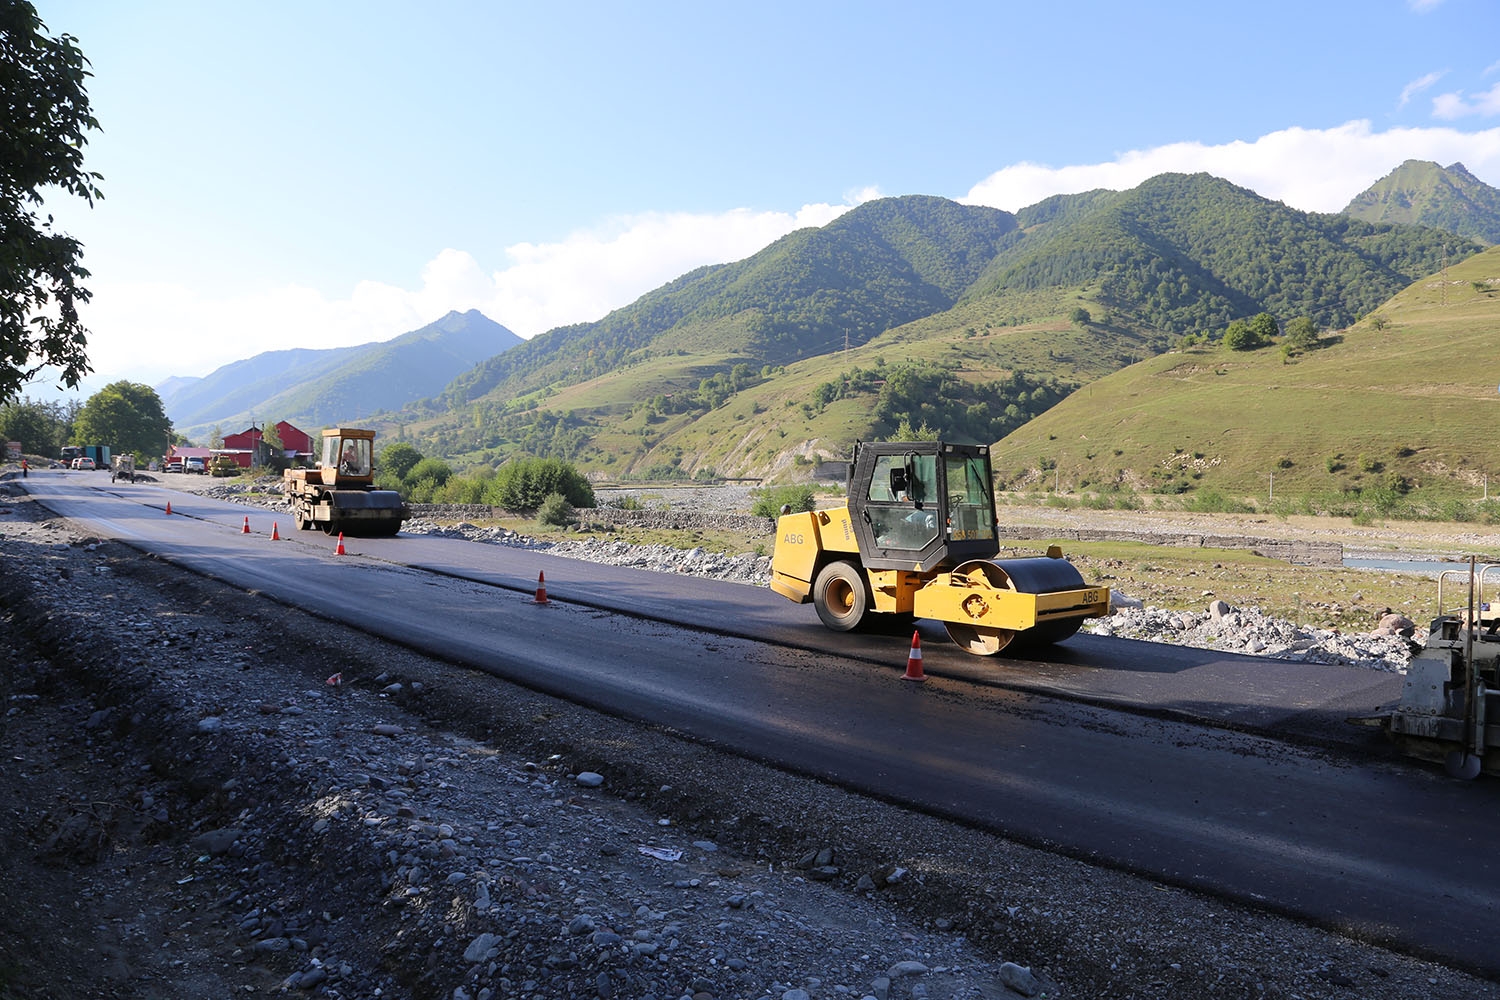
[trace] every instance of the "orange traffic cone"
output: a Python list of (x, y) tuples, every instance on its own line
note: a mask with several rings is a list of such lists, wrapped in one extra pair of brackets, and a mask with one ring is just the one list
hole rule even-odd
[(251, 532), (248, 519), (248, 515), (246, 515), (244, 519), (242, 530), (242, 534), (250, 534)]
[(172, 515), (172, 510), (170, 501), (168, 501), (166, 505), (165, 512), (166, 515)]
[(907, 681), (922, 682), (926, 680), (922, 664), (922, 655), (919, 632), (914, 631), (911, 648), (905, 674), (902, 679)]
[(335, 555), (340, 556), (346, 555), (343, 532), (340, 532), (338, 538), (337, 545), (335, 551)]
[(273, 522), (273, 530), (270, 537), (272, 541), (280, 540), (278, 526), (277, 522)]
[(539, 604), (547, 604), (549, 601), (545, 588), (544, 573), (539, 571), (538, 583), (534, 599), (534, 603)]

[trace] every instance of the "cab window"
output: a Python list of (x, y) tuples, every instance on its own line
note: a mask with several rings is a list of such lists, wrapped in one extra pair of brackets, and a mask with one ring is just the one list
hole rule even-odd
[(877, 547), (907, 550), (922, 550), (938, 536), (937, 506), (936, 457), (929, 455), (877, 457), (868, 488), (869, 503), (866, 509)]
[(950, 537), (957, 541), (995, 538), (995, 518), (988, 484), (985, 480), (985, 463), (978, 458), (949, 455), (945, 458), (947, 487), (949, 494)]

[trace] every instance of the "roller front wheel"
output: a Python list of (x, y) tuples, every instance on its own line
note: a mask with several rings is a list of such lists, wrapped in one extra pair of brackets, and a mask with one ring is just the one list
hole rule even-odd
[(851, 631), (860, 625), (869, 610), (871, 597), (867, 582), (858, 568), (845, 561), (835, 561), (824, 567), (817, 576), (813, 588), (813, 603), (820, 618), (827, 627), (836, 631)]

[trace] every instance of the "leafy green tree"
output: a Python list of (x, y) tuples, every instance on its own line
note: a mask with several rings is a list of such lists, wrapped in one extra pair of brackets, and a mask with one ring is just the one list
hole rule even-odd
[(209, 449), (219, 449), (223, 447), (224, 437), (222, 426), (216, 423), (210, 432), (209, 445)]
[(91, 205), (102, 196), (95, 183), (101, 176), (83, 169), (83, 151), (89, 131), (98, 129), (85, 89), (88, 63), (70, 35), (48, 36), (34, 6), (25, 0), (8, 0), (0, 6), (0, 158), (0, 400), (14, 399), (19, 387), (48, 366), (56, 367), (62, 384), (73, 388), (90, 369), (86, 353), (86, 335), (76, 309), (91, 296), (79, 282), (90, 275), (80, 264), (82, 244), (54, 228), (51, 216), (39, 216), (43, 188), (53, 188), (84, 199)]
[(1310, 317), (1300, 316), (1288, 322), (1284, 331), (1283, 346), (1287, 353), (1292, 354), (1300, 353), (1310, 350), (1316, 345), (1318, 338), (1318, 327)]
[(1225, 348), (1234, 351), (1246, 351), (1255, 350), (1265, 346), (1269, 343), (1250, 323), (1244, 320), (1235, 320), (1226, 328), (1222, 341)]
[(931, 428), (924, 421), (919, 427), (913, 428), (909, 418), (903, 417), (895, 429), (885, 440), (895, 442), (932, 441), (939, 440), (939, 432)]
[(57, 457), (61, 443), (66, 439), (67, 419), (60, 404), (32, 400), (27, 396), (19, 400), (0, 405), (0, 440), (21, 442), (24, 451), (28, 453)]
[(1277, 322), (1272, 314), (1268, 312), (1261, 312), (1252, 317), (1248, 323), (1249, 330), (1259, 339), (1259, 346), (1264, 346), (1273, 342), (1280, 332)]
[(285, 447), (276, 421), (267, 421), (261, 428), (261, 439), (264, 445), (274, 454), (278, 455), (284, 451)]
[(382, 471), (398, 480), (404, 480), (409, 471), (424, 458), (421, 452), (407, 442), (398, 441), (387, 446), (380, 452), (378, 464)]
[(1070, 321), (1073, 325), (1080, 326), (1088, 326), (1092, 321), (1092, 316), (1087, 308), (1081, 306), (1073, 309), (1070, 315)]
[(105, 444), (117, 451), (135, 453), (142, 456), (158, 455), (165, 452), (172, 430), (159, 396), (150, 386), (123, 380), (111, 383), (89, 398), (79, 412), (74, 424), (72, 437), (75, 444)]

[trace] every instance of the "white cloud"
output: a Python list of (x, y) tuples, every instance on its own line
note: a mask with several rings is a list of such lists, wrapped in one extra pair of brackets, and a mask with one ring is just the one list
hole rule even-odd
[[(369, 280), (356, 286), (347, 299), (329, 300), (313, 289), (291, 286), (218, 300), (176, 283), (123, 284), (91, 280), (93, 299), (81, 312), (91, 332), (89, 353), (97, 374), (88, 381), (93, 388), (120, 377), (155, 384), (170, 375), (204, 375), (221, 365), (266, 351), (302, 347), (327, 348), (384, 340), (425, 325), (451, 310), (477, 309), (525, 338), (562, 324), (594, 320), (696, 267), (745, 258), (796, 228), (825, 225), (874, 192), (864, 190), (843, 205), (809, 204), (794, 213), (734, 210), (718, 214), (654, 213), (614, 219), (599, 228), (572, 234), (560, 243), (520, 243), (505, 249), (509, 264), (489, 273), (466, 251), (447, 248), (424, 267), (415, 291)], [(27, 391), (52, 396), (49, 385), (34, 382)]]
[(1339, 212), (1355, 195), (1408, 159), (1432, 160), (1444, 165), (1461, 162), (1476, 175), (1494, 185), (1500, 178), (1500, 128), (1468, 133), (1446, 128), (1409, 128), (1375, 132), (1368, 121), (1352, 121), (1336, 128), (1319, 130), (1294, 128), (1271, 133), (1251, 142), (1238, 141), (1219, 145), (1186, 142), (1124, 153), (1109, 162), (1054, 168), (1029, 162), (1006, 167), (979, 182), (960, 200), (1015, 211), (1055, 194), (1080, 192), (1098, 188), (1126, 190), (1162, 172), (1207, 172), (1304, 211)]
[(1500, 82), (1487, 91), (1477, 94), (1471, 99), (1465, 97), (1462, 91), (1458, 91), (1439, 95), (1433, 99), (1433, 115), (1443, 120), (1449, 120), (1476, 115), (1484, 117), (1491, 117), (1500, 113)]
[(1446, 70), (1429, 73), (1406, 85), (1401, 92), (1398, 102), (1398, 108), (1404, 108), (1414, 96), (1432, 86), (1445, 74)]

